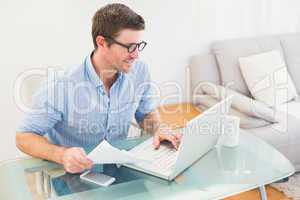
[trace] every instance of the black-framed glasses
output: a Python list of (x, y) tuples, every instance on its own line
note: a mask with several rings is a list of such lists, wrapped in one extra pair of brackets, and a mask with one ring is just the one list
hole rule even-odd
[(121, 46), (125, 48), (127, 48), (127, 49), (129, 53), (133, 53), (137, 48), (140, 52), (146, 47), (147, 43), (148, 42), (143, 41), (139, 43), (131, 43), (127, 45), (119, 42), (112, 38), (108, 36), (104, 36), (104, 38), (111, 40), (112, 42)]

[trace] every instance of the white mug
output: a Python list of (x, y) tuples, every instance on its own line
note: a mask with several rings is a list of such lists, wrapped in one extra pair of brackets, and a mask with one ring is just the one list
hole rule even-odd
[(226, 115), (223, 122), (223, 126), (222, 135), (220, 139), (221, 140), (220, 142), (223, 146), (230, 147), (235, 147), (239, 145), (239, 141), (240, 127), (239, 129), (240, 123), (240, 118), (236, 117), (237, 116)]

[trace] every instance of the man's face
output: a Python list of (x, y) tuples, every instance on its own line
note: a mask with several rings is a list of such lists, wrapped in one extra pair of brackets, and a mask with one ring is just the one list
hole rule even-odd
[[(132, 64), (139, 56), (139, 52), (138, 49), (131, 53), (128, 52), (128, 49), (115, 43), (112, 43), (112, 44), (107, 50), (105, 55), (108, 62), (115, 70), (127, 73), (129, 71)], [(121, 31), (120, 30), (119, 36), (113, 39), (116, 41), (123, 44), (128, 45), (132, 44), (133, 43), (140, 43), (143, 32), (144, 31), (140, 31), (129, 29), (125, 29)]]

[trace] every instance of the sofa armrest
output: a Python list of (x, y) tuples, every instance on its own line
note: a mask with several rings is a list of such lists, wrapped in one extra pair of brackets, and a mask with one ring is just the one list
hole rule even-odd
[(219, 71), (215, 57), (213, 54), (202, 54), (204, 55), (199, 55), (191, 57), (190, 63), (188, 67), (189, 72), (190, 84), (192, 93), (197, 93), (202, 91), (195, 91), (199, 88), (197, 86), (202, 82), (211, 82), (216, 84), (220, 84), (220, 78)]

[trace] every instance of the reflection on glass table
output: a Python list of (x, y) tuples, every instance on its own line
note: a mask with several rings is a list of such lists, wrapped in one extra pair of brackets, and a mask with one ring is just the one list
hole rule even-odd
[[(74, 193), (77, 193), (98, 188), (102, 187), (95, 184), (80, 179), (79, 174), (72, 174), (66, 173), (60, 168), (49, 170), (45, 170), (34, 172), (29, 172), (31, 171), (26, 172), (27, 180), (28, 184), (30, 183), (30, 179), (34, 178), (35, 180), (34, 185), (36, 186), (31, 188), (31, 193), (38, 194), (44, 198), (48, 198), (58, 196), (62, 196)], [(137, 180), (142, 178), (141, 176), (137, 176), (136, 172), (123, 167), (118, 169), (116, 165), (111, 164), (109, 165), (97, 165), (93, 167), (92, 171), (97, 173), (101, 173), (117, 178), (113, 185), (125, 183)]]
[[(220, 199), (256, 188), (261, 188), (263, 198), (265, 198), (264, 193), (264, 185), (286, 178), (294, 173), (294, 169), (290, 162), (280, 153), (275, 149), (260, 139), (250, 134), (245, 133), (241, 130), (240, 145), (234, 148), (230, 148), (221, 146), (217, 146), (196, 162), (175, 179), (174, 181), (170, 182), (124, 167), (117, 168), (116, 165), (96, 165), (93, 170), (115, 177), (116, 181), (110, 187), (103, 187), (84, 181), (79, 178), (79, 174), (71, 174), (65, 173), (61, 166), (56, 164), (38, 159), (30, 158), (4, 162), (0, 164), (0, 199), (91, 199), (131, 199), (189, 199), (193, 198), (204, 199)], [(135, 140), (127, 140), (115, 142), (114, 146), (121, 148), (129, 149), (143, 141), (146, 138), (139, 138)]]

